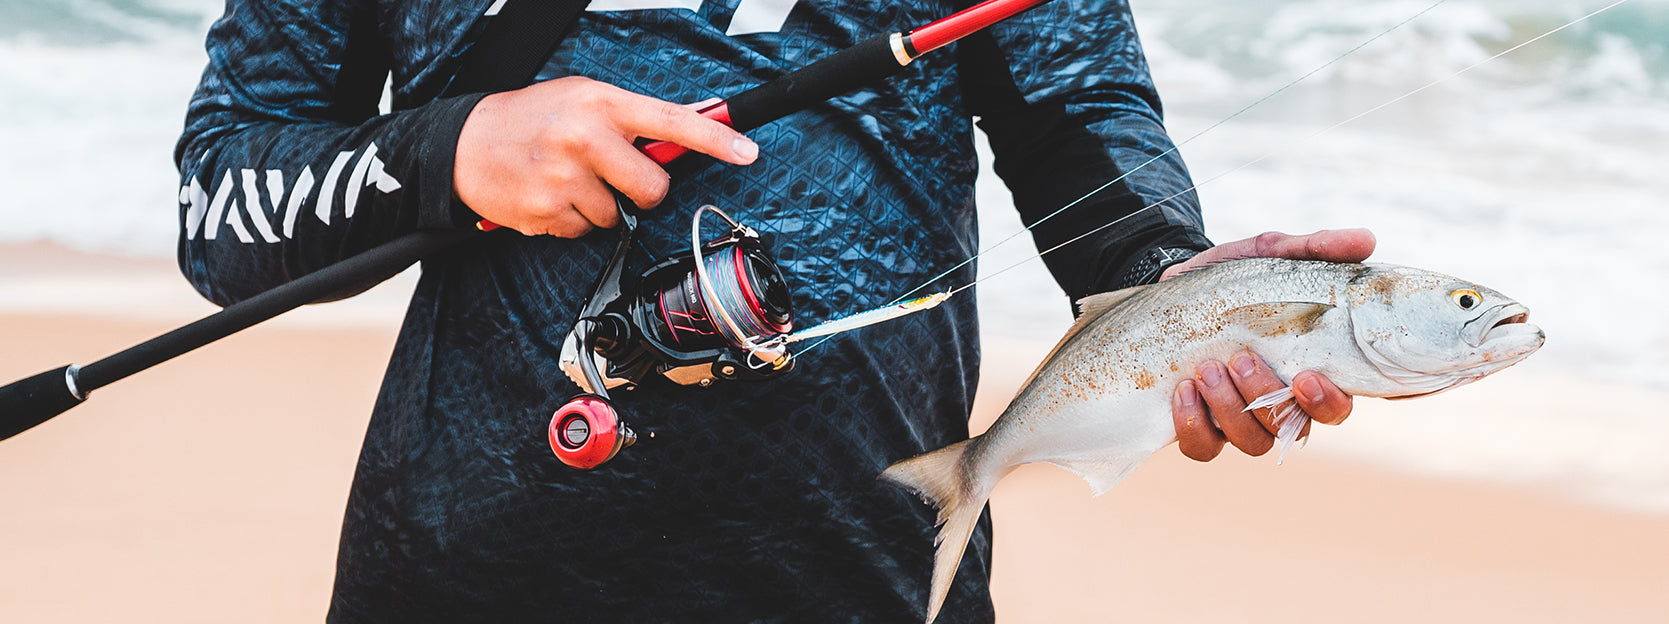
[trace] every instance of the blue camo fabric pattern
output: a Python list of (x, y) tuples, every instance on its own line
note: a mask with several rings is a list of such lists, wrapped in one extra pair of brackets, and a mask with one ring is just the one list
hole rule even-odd
[[(913, 496), (874, 479), (890, 463), (966, 438), (980, 355), (974, 297), (957, 297), (938, 309), (838, 337), (803, 357), (795, 371), (773, 381), (684, 388), (662, 380), (615, 396), (622, 413), (647, 438), (595, 471), (574, 471), (554, 459), (544, 433), (553, 412), (580, 390), (558, 369), (558, 351), (618, 236), (603, 230), (577, 240), (498, 234), (426, 261), (378, 397), (347, 504), (330, 622), (692, 621), (917, 622), (925, 615), (936, 514)], [(915, 62), (899, 76), (752, 131), (762, 153), (756, 165), (738, 168), (698, 156), (674, 162), (668, 200), (643, 218), (643, 253), (661, 258), (687, 247), (690, 216), (710, 202), (761, 231), (784, 270), (800, 328), (886, 304), (976, 254), (974, 117), (989, 134), (1001, 173), (1028, 223), (1158, 156), (1154, 162), (1038, 229), (1039, 245), (1058, 243), (1191, 187), (1171, 145), (1126, 4), (1060, 0)], [(207, 298), (228, 305), (416, 229), (464, 227), (468, 216), (449, 190), (458, 130), (479, 96), (440, 98), (493, 2), (358, 0), (232, 0), (208, 37), (209, 60), (178, 147), (182, 271)], [(545, 66), (541, 80), (577, 74), (678, 103), (732, 95), (877, 34), (916, 27), (960, 9), (960, 2), (797, 2), (778, 31), (726, 35), (741, 0), (683, 2), (684, 8), (612, 10), (593, 5)], [(1050, 256), (1050, 267), (1069, 295), (1077, 297), (1152, 277), (1151, 250), (1207, 247), (1193, 194), (1184, 193)], [(940, 622), (991, 622), (989, 515), (973, 536)], [(932, 291), (972, 281), (972, 265), (955, 270)], [(376, 111), (385, 73), (391, 76), (393, 112)]]

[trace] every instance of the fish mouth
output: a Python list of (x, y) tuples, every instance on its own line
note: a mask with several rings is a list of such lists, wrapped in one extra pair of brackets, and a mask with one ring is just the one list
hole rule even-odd
[(1487, 362), (1497, 366), (1506, 366), (1521, 360), (1541, 347), (1546, 339), (1542, 329), (1529, 322), (1529, 310), (1521, 304), (1509, 303), (1493, 308), (1465, 326), (1463, 330), (1468, 341), (1481, 352)]

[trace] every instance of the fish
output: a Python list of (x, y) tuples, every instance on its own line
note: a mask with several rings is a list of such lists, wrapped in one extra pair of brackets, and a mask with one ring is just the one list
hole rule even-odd
[[(1204, 360), (1223, 360), (1248, 349), (1262, 357), (1284, 383), (1304, 369), (1322, 373), (1347, 394), (1394, 399), (1424, 397), (1458, 387), (1520, 362), (1542, 346), (1545, 332), (1529, 322), (1529, 308), (1492, 289), (1439, 273), (1404, 266), (1253, 258), (1221, 262), (1159, 283), (1090, 296), (1080, 301), (1081, 315), (989, 429), (981, 435), (891, 465), (878, 478), (916, 494), (938, 509), (936, 551), (926, 622), (932, 623), (941, 608), (972, 531), (997, 482), (1020, 465), (1043, 461), (1084, 477), (1097, 497), (1112, 488), (1150, 456), (1178, 439), (1171, 415), (1171, 395)], [(1292, 402), (1290, 387), (1258, 398), (1247, 409), (1275, 407), (1279, 441), (1288, 448), (1310, 419)]]

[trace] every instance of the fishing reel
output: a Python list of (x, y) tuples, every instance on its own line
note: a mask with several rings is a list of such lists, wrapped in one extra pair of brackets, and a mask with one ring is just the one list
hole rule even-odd
[[(709, 386), (719, 380), (766, 380), (790, 371), (795, 361), (787, 345), (793, 322), (790, 293), (782, 274), (757, 233), (710, 204), (697, 210), (692, 219), (690, 250), (658, 262), (633, 276), (627, 271), (638, 223), (625, 204), (617, 200), (622, 218), (621, 239), (561, 349), (560, 364), (567, 376), (585, 391), (555, 412), (548, 431), (551, 449), (564, 464), (581, 470), (601, 465), (637, 439), (608, 396), (611, 388), (631, 389), (656, 374), (680, 385)], [(704, 243), (701, 238), (701, 219), (707, 212), (719, 216), (730, 226), (726, 235)]]

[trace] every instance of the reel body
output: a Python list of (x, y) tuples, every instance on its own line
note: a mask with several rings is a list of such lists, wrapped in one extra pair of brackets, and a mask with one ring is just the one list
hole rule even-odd
[[(655, 263), (637, 274), (628, 271), (637, 221), (621, 203), (621, 238), (591, 297), (564, 342), (559, 362), (566, 375), (586, 392), (568, 403), (553, 416), (549, 434), (552, 450), (567, 465), (581, 469), (595, 468), (637, 439), (608, 398), (608, 388), (631, 388), (656, 374), (680, 385), (710, 386), (718, 380), (765, 380), (792, 370), (794, 359), (785, 345), (793, 326), (790, 292), (776, 264), (756, 232), (712, 206), (704, 206), (694, 215), (691, 250)], [(732, 226), (726, 236), (705, 243), (700, 240), (700, 218), (708, 211), (719, 215)]]

